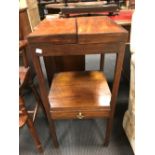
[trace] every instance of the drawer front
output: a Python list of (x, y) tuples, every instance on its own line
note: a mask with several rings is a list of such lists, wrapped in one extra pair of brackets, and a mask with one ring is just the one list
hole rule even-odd
[(110, 115), (110, 110), (108, 109), (106, 110), (102, 110), (88, 111), (84, 110), (78, 111), (51, 111), (51, 115), (52, 119), (83, 119), (94, 118), (98, 118), (109, 117)]

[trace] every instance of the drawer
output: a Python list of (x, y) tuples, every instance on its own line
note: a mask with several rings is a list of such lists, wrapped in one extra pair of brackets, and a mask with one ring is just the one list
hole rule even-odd
[(101, 110), (95, 110), (91, 111), (85, 110), (67, 111), (51, 111), (51, 115), (52, 119), (82, 119), (97, 118), (102, 118), (109, 117), (110, 113), (110, 109), (108, 107), (107, 109)]

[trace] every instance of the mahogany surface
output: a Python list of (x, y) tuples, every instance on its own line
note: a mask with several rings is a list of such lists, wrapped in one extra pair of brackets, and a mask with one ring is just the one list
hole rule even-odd
[(62, 72), (55, 75), (51, 85), (51, 89), (49, 93), (49, 98), (51, 109), (52, 110), (71, 110), (80, 109), (78, 110), (87, 109), (91, 109), (91, 110), (96, 108), (99, 109), (103, 109), (106, 107), (110, 107), (111, 93), (104, 75), (103, 72), (95, 71), (91, 71), (93, 72)]
[(40, 43), (41, 46), (43, 43), (60, 44), (70, 44), (68, 45), (78, 43), (78, 44), (91, 43), (99, 43), (120, 42), (126, 40), (127, 35), (127, 31), (123, 28), (114, 22), (114, 21), (107, 17), (102, 17), (98, 16), (100, 17), (90, 17), (70, 18), (49, 19), (44, 19), (37, 27), (34, 32), (31, 33), (28, 37), (30, 42), (33, 43)]
[[(44, 42), (49, 42), (57, 44), (70, 43), (75, 43), (77, 42), (76, 31), (76, 24), (73, 19), (65, 20), (67, 19), (61, 19), (51, 20), (45, 19), (36, 27), (36, 31), (35, 31), (30, 35), (33, 35), (33, 41), (36, 42), (36, 41), (41, 43)], [(47, 73), (47, 75), (49, 83), (50, 84), (52, 78), (55, 72), (66, 71), (80, 70), (84, 70), (85, 68), (85, 57), (83, 56), (76, 56), (78, 57), (70, 56), (66, 56), (64, 57), (61, 56), (57, 57), (44, 57), (45, 65)], [(49, 35), (50, 32), (50, 37)]]
[(75, 43), (77, 42), (76, 33), (76, 24), (74, 20), (74, 19), (71, 18), (67, 20), (62, 18), (60, 19), (51, 20), (47, 19), (43, 20), (35, 29), (36, 30), (29, 35), (30, 37), (31, 35), (31, 41), (34, 42), (42, 42), (40, 43), (46, 42), (50, 43), (49, 42), (57, 44), (70, 43)]
[[(82, 113), (86, 119), (87, 118), (104, 117), (106, 112), (109, 116), (110, 108), (111, 93), (107, 83), (106, 78), (103, 72), (95, 71), (91, 71), (93, 72), (62, 72), (55, 75), (51, 85), (48, 97), (49, 99), (51, 110), (51, 115), (53, 119), (68, 119), (69, 117), (73, 119), (73, 118), (77, 119), (77, 116), (79, 112), (83, 112)], [(100, 110), (100, 113), (98, 113), (98, 110)], [(61, 112), (59, 111), (63, 111), (63, 113)]]
[[(107, 118), (107, 124), (104, 142), (104, 145), (107, 145), (109, 141), (112, 128), (113, 118), (115, 110), (116, 101), (121, 74), (125, 50), (125, 45), (128, 36), (128, 32), (120, 26), (113, 22), (110, 18), (106, 17), (84, 17), (77, 19), (72, 17), (72, 22), (76, 24), (75, 31), (75, 35), (77, 39), (75, 43), (62, 43), (62, 39), (60, 37), (60, 43), (55, 43), (53, 38), (54, 34), (49, 30), (48, 26), (49, 21), (52, 23), (55, 19), (52, 20), (44, 20), (44, 29), (47, 21), (47, 25), (46, 29), (50, 31), (40, 33), (40, 30), (43, 28), (41, 23), (35, 33), (31, 33), (28, 38), (29, 48), (31, 52), (35, 68), (38, 78), (41, 95), (42, 99), (48, 118), (53, 142), (56, 147), (58, 147), (58, 143), (55, 130), (54, 119), (77, 119), (92, 118), (101, 117)], [(46, 83), (40, 63), (39, 58), (41, 56), (59, 56), (80, 55), (100, 53), (116, 53), (116, 59), (114, 79), (112, 89), (110, 93), (110, 91), (104, 75), (102, 72), (72, 72), (62, 73), (56, 74), (52, 83), (51, 88), (49, 93), (46, 88)], [(70, 35), (67, 30), (67, 27), (63, 27), (64, 31), (66, 30), (66, 33), (59, 34), (62, 38)], [(45, 38), (45, 34), (50, 38), (49, 41)], [(39, 38), (43, 42), (38, 42)], [(36, 40), (33, 40), (37, 34)], [(35, 50), (40, 48), (39, 52)], [(64, 21), (68, 21), (68, 19), (64, 19)], [(100, 102), (100, 97), (101, 96), (101, 101)], [(62, 21), (60, 18), (60, 22)]]
[(117, 39), (117, 42), (120, 42), (125, 40), (127, 35), (124, 35), (125, 32), (126, 34), (126, 30), (120, 26), (119, 26), (113, 21), (109, 18), (105, 16), (106, 17), (83, 17), (77, 18), (78, 32), (78, 41), (80, 44), (87, 43), (102, 43), (115, 42)]

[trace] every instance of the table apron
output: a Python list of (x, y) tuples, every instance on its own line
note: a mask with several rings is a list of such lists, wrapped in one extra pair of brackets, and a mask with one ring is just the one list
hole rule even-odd
[[(107, 53), (117, 53), (121, 51), (119, 50), (122, 44), (124, 44), (123, 42), (119, 42), (120, 43), (100, 43), (82, 44), (65, 44), (55, 45), (48, 43), (30, 43), (29, 45), (31, 52), (35, 52), (36, 55), (41, 56), (59, 56), (76, 55), (94, 54)], [(41, 49), (39, 53), (38, 53), (36, 49)]]

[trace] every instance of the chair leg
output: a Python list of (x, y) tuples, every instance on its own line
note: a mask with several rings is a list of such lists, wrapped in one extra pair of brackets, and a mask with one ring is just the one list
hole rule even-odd
[(40, 105), (42, 109), (45, 116), (47, 117), (46, 114), (45, 109), (42, 103), (42, 101), (36, 88), (32, 81), (30, 83), (31, 90), (32, 88), (32, 93), (33, 93), (36, 100), (39, 105), (39, 107)]
[(107, 121), (106, 129), (104, 141), (104, 146), (108, 146), (111, 133), (112, 129), (112, 126), (113, 118), (108, 118)]
[(50, 119), (52, 118), (48, 118), (48, 115), (47, 117), (45, 109), (42, 103), (42, 101), (38, 93), (36, 88), (32, 82), (32, 80), (30, 86), (34, 95), (36, 99), (39, 104), (39, 106), (40, 104), (42, 108), (45, 115), (48, 119), (49, 124), (50, 128), (50, 131), (52, 138), (54, 146), (57, 148), (59, 147), (59, 145), (56, 134), (55, 125), (53, 120)]
[(31, 119), (29, 118), (28, 117), (27, 124), (27, 125), (29, 129), (33, 139), (37, 148), (40, 153), (43, 153), (43, 149), (41, 143), (37, 134), (37, 132)]

